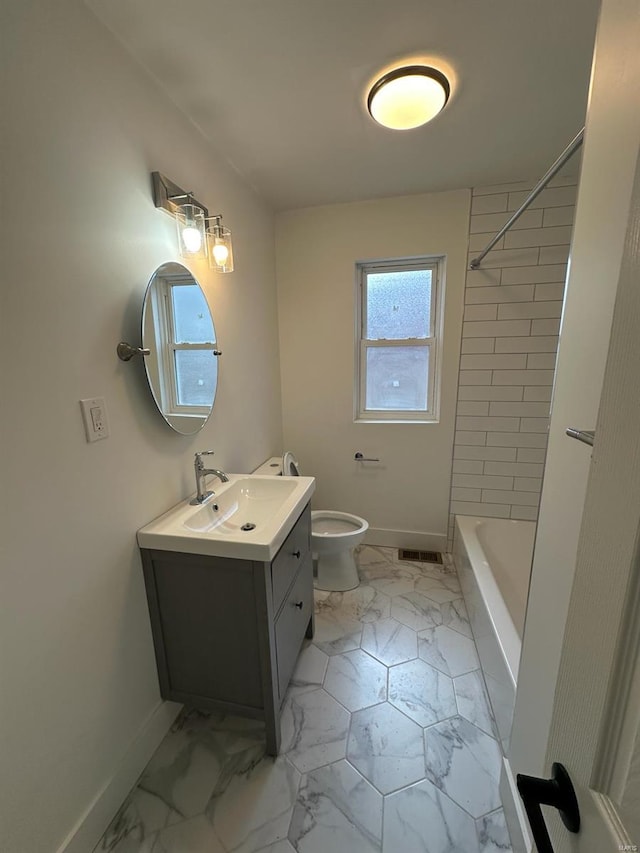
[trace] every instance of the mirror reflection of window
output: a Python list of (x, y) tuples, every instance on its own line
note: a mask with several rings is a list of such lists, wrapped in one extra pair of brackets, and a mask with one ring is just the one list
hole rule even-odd
[(215, 347), (215, 334), (213, 324), (205, 298), (198, 284), (173, 281), (170, 278), (167, 282), (170, 298), (167, 303), (170, 314), (169, 322), (172, 330), (171, 348), (173, 359), (173, 369), (172, 374), (176, 407), (210, 407), (215, 396), (217, 373), (211, 370), (211, 361)]

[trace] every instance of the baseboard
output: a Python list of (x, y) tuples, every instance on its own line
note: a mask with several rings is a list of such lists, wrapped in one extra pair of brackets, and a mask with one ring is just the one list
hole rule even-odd
[(416, 531), (395, 530), (370, 527), (365, 537), (364, 544), (391, 547), (424, 550), (446, 551), (447, 543), (447, 538), (446, 534), (425, 533)]
[(499, 790), (507, 825), (511, 840), (513, 853), (532, 853), (532, 842), (527, 821), (508, 759), (503, 757), (503, 763), (501, 773)]
[(108, 780), (65, 840), (58, 849), (57, 853), (85, 853), (93, 851), (118, 809), (134, 786), (155, 751), (163, 739), (183, 706), (176, 703), (161, 701), (146, 719), (137, 735), (126, 751), (113, 775)]

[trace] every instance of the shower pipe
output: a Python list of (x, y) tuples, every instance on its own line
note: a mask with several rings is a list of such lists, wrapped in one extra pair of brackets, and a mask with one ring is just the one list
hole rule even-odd
[(582, 144), (584, 135), (584, 127), (574, 138), (537, 184), (520, 207), (480, 254), (471, 260), (469, 269), (474, 270), (479, 268), (482, 261), (504, 234), (508, 231), (551, 180)]

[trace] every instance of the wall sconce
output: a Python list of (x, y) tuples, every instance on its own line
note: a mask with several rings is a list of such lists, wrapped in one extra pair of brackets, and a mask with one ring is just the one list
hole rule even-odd
[(210, 219), (211, 224), (208, 225), (206, 237), (208, 246), (209, 264), (211, 268), (219, 272), (232, 272), (234, 268), (233, 255), (233, 250), (231, 236), (231, 231), (222, 225), (222, 215), (216, 215)]
[(176, 215), (175, 213), (180, 254), (184, 258), (206, 259), (207, 255), (205, 221), (205, 211), (200, 206), (192, 203), (192, 195), (186, 195), (187, 202), (177, 206)]
[(187, 192), (158, 172), (152, 172), (154, 202), (155, 206), (169, 212), (176, 220), (179, 248), (181, 257), (195, 259), (209, 259), (210, 267), (219, 272), (233, 272), (233, 254), (230, 230), (223, 226), (221, 214), (210, 217), (207, 207), (197, 200), (191, 192)]

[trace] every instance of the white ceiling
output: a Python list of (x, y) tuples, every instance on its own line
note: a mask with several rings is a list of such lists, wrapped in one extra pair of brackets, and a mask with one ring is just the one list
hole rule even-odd
[[(213, 145), (275, 210), (503, 182), (541, 175), (583, 125), (599, 0), (178, 0), (85, 0), (90, 7), (140, 61)], [(446, 108), (432, 123), (403, 133), (381, 128), (368, 117), (364, 107), (365, 89), (380, 70), (405, 59), (427, 60), (447, 73), (452, 83), (452, 96)]]

